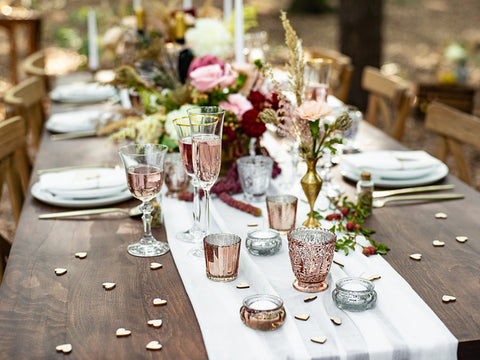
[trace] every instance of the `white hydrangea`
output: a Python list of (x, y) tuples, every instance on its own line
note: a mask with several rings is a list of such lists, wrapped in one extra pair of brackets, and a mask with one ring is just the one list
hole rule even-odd
[(191, 48), (196, 57), (201, 57), (205, 55), (210, 54), (218, 57), (224, 59), (230, 54), (233, 41), (233, 37), (223, 22), (217, 19), (205, 18), (201, 18), (196, 21), (195, 27), (191, 28), (186, 32), (185, 37), (186, 42)]
[(335, 123), (336, 120), (335, 117), (330, 115), (331, 116), (327, 116), (323, 118), (322, 117), (322, 122), (330, 127), (332, 127)]
[(168, 113), (166, 117), (165, 125), (165, 129), (171, 139), (178, 141), (178, 137), (175, 128), (172, 121), (179, 117), (188, 116), (187, 111), (189, 109), (196, 107), (195, 105), (191, 105), (187, 104), (189, 105), (182, 105), (178, 110), (174, 110)]

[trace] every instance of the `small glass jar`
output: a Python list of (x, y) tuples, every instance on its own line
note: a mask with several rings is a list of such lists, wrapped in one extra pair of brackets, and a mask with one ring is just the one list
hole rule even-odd
[(268, 256), (276, 254), (280, 249), (282, 244), (282, 240), (279, 232), (272, 229), (262, 229), (258, 230), (254, 230), (247, 235), (246, 242), (246, 246), (249, 252), (254, 255), (263, 256)]
[(356, 191), (357, 199), (357, 204), (363, 208), (372, 209), (373, 196), (374, 184), (371, 178), (371, 173), (367, 172), (362, 172), (360, 178), (360, 179), (357, 183)]
[(367, 279), (351, 277), (347, 277), (339, 280), (336, 283), (336, 287), (332, 293), (332, 297), (337, 307), (341, 309), (355, 312), (362, 311), (372, 308), (375, 304), (377, 296), (373, 283)]
[(240, 315), (244, 324), (253, 329), (267, 331), (274, 330), (283, 325), (286, 315), (282, 299), (274, 295), (262, 294), (257, 294), (244, 298), (243, 305), (240, 310)]

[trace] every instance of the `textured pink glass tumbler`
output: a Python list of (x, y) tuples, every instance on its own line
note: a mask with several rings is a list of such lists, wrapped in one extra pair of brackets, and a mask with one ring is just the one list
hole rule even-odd
[(336, 235), (332, 232), (326, 229), (320, 228), (298, 228), (288, 232), (288, 245), (290, 258), (293, 272), (296, 278), (293, 284), (294, 289), (304, 292), (320, 292), (328, 289), (328, 283), (326, 279), (332, 264), (334, 253), (336, 239)]

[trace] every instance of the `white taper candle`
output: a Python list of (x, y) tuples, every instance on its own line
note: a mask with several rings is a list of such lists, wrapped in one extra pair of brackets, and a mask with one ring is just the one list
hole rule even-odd
[(192, 4), (192, 0), (183, 0), (183, 8), (184, 10), (188, 10), (192, 9), (193, 5)]
[(235, 58), (236, 62), (241, 63), (245, 63), (244, 44), (244, 33), (243, 4), (243, 0), (235, 0)]
[(98, 70), (99, 64), (99, 58), (97, 42), (97, 30), (96, 15), (94, 10), (90, 9), (88, 13), (88, 20), (87, 24), (88, 28), (88, 48), (89, 54), (89, 68), (94, 71)]
[(223, 3), (223, 10), (224, 20), (226, 20), (231, 16), (232, 12), (232, 0), (224, 0)]

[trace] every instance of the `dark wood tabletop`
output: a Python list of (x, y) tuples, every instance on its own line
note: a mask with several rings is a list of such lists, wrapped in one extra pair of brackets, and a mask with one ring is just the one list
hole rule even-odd
[[(127, 244), (137, 241), (142, 231), (141, 221), (124, 215), (106, 215), (76, 219), (39, 220), (37, 215), (61, 210), (39, 202), (29, 195), (25, 202), (3, 282), (0, 288), (0, 359), (50, 359), (63, 356), (55, 350), (57, 345), (71, 343), (74, 349), (68, 356), (73, 359), (126, 359), (149, 358), (176, 359), (202, 359), (207, 357), (198, 323), (176, 267), (170, 254), (155, 258), (137, 258), (126, 253)], [(456, 184), (455, 192), (464, 194), (466, 199), (417, 204), (413, 206), (393, 203), (381, 209), (376, 209), (365, 226), (378, 230), (373, 239), (387, 244), (392, 250), (384, 257), (405, 279), (438, 316), (459, 341), (459, 359), (477, 359), (480, 353), (480, 246), (478, 239), (480, 230), (476, 212), (480, 204), (480, 194), (451, 175), (440, 182)], [(88, 138), (65, 141), (51, 141), (49, 134), (45, 132), (34, 170), (63, 166), (105, 163), (120, 164), (115, 145), (102, 138)], [(367, 124), (362, 124), (358, 138), (363, 149), (403, 149), (401, 145)], [(158, 340), (164, 347), (159, 351), (148, 351), (145, 347), (150, 340)], [(122, 327), (131, 330), (133, 335), (117, 339), (115, 330)], [(344, 181), (337, 172), (335, 179), (353, 195), (353, 184)], [(163, 319), (163, 326), (157, 329), (147, 325), (148, 319)], [(159, 297), (168, 301), (166, 306), (153, 306), (152, 300)], [(102, 286), (102, 282), (116, 282), (116, 288), (107, 292)], [(456, 296), (457, 300), (448, 304), (441, 302), (444, 294)], [(434, 249), (431, 242), (435, 239), (446, 241), (446, 246)], [(163, 263), (163, 268), (154, 271), (148, 267), (152, 261)], [(58, 277), (53, 270), (58, 267), (67, 268), (67, 274)], [(155, 228), (154, 235), (165, 240), (164, 228)], [(449, 218), (442, 220), (433, 218), (436, 212), (446, 212)], [(469, 236), (469, 240), (463, 244), (454, 240), (457, 235)], [(80, 251), (88, 251), (87, 258), (80, 260), (73, 255)], [(408, 257), (413, 253), (423, 253), (422, 261), (416, 261)], [(133, 200), (119, 206), (128, 207), (136, 205)], [(34, 174), (32, 183), (39, 179)]]

